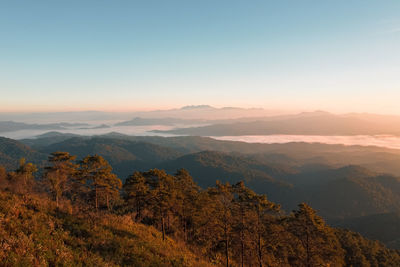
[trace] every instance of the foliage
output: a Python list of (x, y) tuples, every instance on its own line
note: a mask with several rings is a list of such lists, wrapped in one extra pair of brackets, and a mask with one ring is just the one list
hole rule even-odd
[(69, 190), (69, 191), (73, 189), (73, 185), (78, 166), (73, 162), (76, 158), (75, 156), (71, 156), (68, 152), (53, 152), (48, 160), (51, 165), (45, 168), (46, 171), (44, 177), (45, 182), (54, 196), (56, 202), (58, 207), (60, 198)]
[(102, 203), (100, 202), (104, 202), (109, 210), (111, 206), (111, 202), (119, 197), (119, 190), (122, 186), (122, 182), (116, 175), (112, 173), (112, 168), (106, 160), (102, 157), (98, 155), (85, 157), (81, 162), (81, 166), (79, 170), (78, 179), (83, 183), (87, 190), (89, 199), (93, 200), (95, 208), (98, 209)]
[(0, 192), (0, 265), (5, 266), (136, 266), (209, 266), (206, 262), (200, 259), (187, 249), (184, 245), (167, 238), (166, 241), (162, 241), (160, 233), (152, 227), (134, 223), (129, 216), (119, 216), (108, 213), (81, 213), (69, 214), (67, 205), (63, 204), (57, 209), (55, 203), (37, 195), (32, 195), (24, 200), (20, 197), (8, 192)]
[[(173, 175), (158, 169), (134, 173), (127, 178), (121, 192), (122, 182), (112, 171), (110, 164), (100, 155), (89, 155), (75, 165), (75, 157), (65, 152), (56, 152), (51, 154), (42, 180), (34, 180), (36, 166), (22, 159), (17, 170), (8, 173), (0, 167), (0, 181), (6, 181), (6, 186), (1, 185), (0, 198), (0, 262), (7, 266), (199, 266), (215, 265), (240, 266), (400, 266), (400, 251), (386, 249), (381, 243), (368, 240), (355, 233), (330, 227), (309, 205), (302, 202), (294, 212), (285, 216), (279, 205), (267, 199), (266, 195), (258, 194), (240, 182), (234, 184), (217, 182), (215, 186), (203, 190), (197, 185), (187, 170), (180, 169)], [(37, 185), (43, 181), (46, 188), (39, 190)]]

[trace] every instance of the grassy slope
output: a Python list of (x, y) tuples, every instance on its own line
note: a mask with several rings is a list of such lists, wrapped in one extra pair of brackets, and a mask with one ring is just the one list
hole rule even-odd
[(131, 266), (209, 266), (181, 244), (169, 239), (162, 241), (159, 231), (151, 227), (140, 224), (134, 223), (129, 216), (120, 216), (105, 214), (75, 213), (71, 215), (72, 208), (65, 207), (60, 210), (56, 209), (53, 202), (42, 199), (37, 195), (26, 199), (4, 192), (0, 192), (0, 241), (0, 261), (7, 266)]

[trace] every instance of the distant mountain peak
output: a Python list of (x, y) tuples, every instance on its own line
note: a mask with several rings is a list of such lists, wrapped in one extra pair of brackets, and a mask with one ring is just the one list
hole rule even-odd
[(66, 133), (64, 133), (56, 131), (51, 131), (35, 136), (35, 138), (48, 138), (64, 136), (79, 136), (78, 134)]
[(189, 106), (185, 106), (180, 109), (183, 110), (187, 110), (202, 109), (215, 109), (215, 108), (209, 105), (187, 105)]
[(306, 117), (313, 116), (326, 116), (330, 115), (329, 116), (334, 115), (331, 113), (326, 111), (320, 110), (314, 110), (316, 111), (302, 112), (297, 115), (300, 116)]

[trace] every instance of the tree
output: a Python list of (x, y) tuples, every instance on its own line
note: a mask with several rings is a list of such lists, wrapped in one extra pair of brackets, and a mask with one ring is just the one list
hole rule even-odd
[(135, 220), (140, 221), (142, 217), (142, 212), (146, 204), (146, 200), (148, 196), (150, 188), (146, 181), (145, 177), (139, 172), (135, 172), (127, 178), (123, 186), (123, 188), (126, 193), (125, 199), (129, 205), (135, 207), (136, 213)]
[(240, 213), (235, 217), (241, 219), (237, 222), (236, 227), (240, 233), (241, 251), (241, 259), (242, 267), (244, 264), (244, 250), (245, 232), (249, 236), (245, 239), (249, 240), (256, 253), (253, 254), (257, 260), (259, 266), (262, 267), (264, 260), (264, 252), (268, 246), (267, 240), (268, 240), (269, 229), (268, 227), (274, 215), (276, 215), (280, 210), (280, 206), (267, 200), (266, 195), (259, 195), (244, 186), (243, 182), (240, 182), (233, 186), (237, 197), (235, 198), (236, 208), (237, 206), (236, 213)]
[(110, 209), (110, 200), (119, 197), (119, 190), (122, 186), (122, 182), (116, 175), (112, 173), (112, 168), (106, 160), (102, 157), (98, 155), (88, 156), (81, 161), (81, 165), (79, 174), (84, 184), (89, 189), (90, 197), (94, 199), (95, 207), (97, 211), (100, 204), (100, 200), (105, 200), (107, 208)]
[(2, 189), (6, 188), (7, 184), (7, 173), (6, 169), (2, 166), (0, 164), (0, 189)]
[(248, 232), (248, 219), (247, 215), (249, 210), (249, 199), (248, 195), (250, 190), (244, 186), (244, 184), (242, 181), (234, 185), (234, 190), (236, 197), (234, 201), (235, 205), (234, 213), (234, 217), (236, 220), (234, 226), (237, 237), (240, 241), (240, 246), (239, 250), (240, 256), (240, 263), (242, 267), (244, 267), (245, 263), (245, 258), (246, 244), (248, 240), (247, 234)]
[(45, 167), (45, 173), (44, 177), (46, 183), (54, 197), (57, 207), (59, 206), (59, 200), (67, 190), (71, 189), (71, 185), (73, 182), (74, 176), (76, 173), (78, 165), (73, 163), (77, 156), (72, 156), (67, 152), (53, 152), (48, 160), (51, 166)]
[(303, 253), (298, 253), (297, 258), (298, 262), (296, 264), (299, 266), (306, 266), (306, 267), (331, 265), (335, 264), (338, 265), (343, 264), (343, 250), (335, 234), (331, 228), (327, 226), (321, 217), (319, 217), (313, 209), (305, 203), (301, 203), (299, 206), (299, 210), (294, 211), (293, 217), (289, 217), (288, 230), (295, 236), (303, 249)]
[(233, 202), (234, 196), (232, 187), (229, 183), (223, 184), (217, 181), (216, 188), (210, 188), (209, 193), (211, 197), (211, 201), (215, 203), (213, 216), (215, 217), (214, 222), (212, 227), (216, 230), (217, 241), (222, 241), (224, 245), (224, 249), (225, 261), (227, 267), (229, 267), (230, 263), (230, 245), (232, 241), (234, 219), (233, 212), (234, 205)]
[(9, 181), (13, 191), (20, 194), (24, 194), (32, 190), (33, 187), (35, 183), (34, 174), (36, 171), (37, 173), (37, 166), (32, 163), (27, 163), (25, 159), (26, 158), (21, 158), (19, 163), (19, 167), (13, 172), (9, 173), (8, 178)]
[(160, 221), (162, 235), (162, 239), (165, 240), (166, 231), (166, 227), (165, 220), (169, 214), (175, 202), (176, 196), (175, 184), (174, 177), (165, 173), (165, 171), (156, 169), (149, 170), (151, 171), (143, 173), (151, 189), (148, 201), (149, 205), (152, 207), (155, 217), (159, 219)]
[(195, 204), (200, 190), (199, 186), (194, 182), (188, 171), (184, 169), (181, 169), (176, 172), (175, 176), (175, 190), (177, 191), (176, 196), (176, 202), (173, 207), (175, 213), (180, 219), (182, 225), (183, 233), (183, 239), (187, 242), (189, 229), (193, 224), (193, 216), (195, 208)]

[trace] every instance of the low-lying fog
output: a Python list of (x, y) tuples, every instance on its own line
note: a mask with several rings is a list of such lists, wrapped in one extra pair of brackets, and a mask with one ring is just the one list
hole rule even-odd
[[(388, 135), (383, 135), (371, 136), (367, 135), (345, 136), (321, 136), (299, 135), (266, 135), (262, 136), (225, 136), (211, 137), (220, 140), (239, 141), (253, 143), (266, 143), (270, 144), (275, 143), (303, 142), (310, 143), (340, 144), (347, 145), (376, 146), (396, 149), (400, 149), (400, 137)], [(72, 128), (64, 130), (57, 130), (57, 132), (64, 133), (69, 133), (81, 135), (100, 135), (115, 132), (128, 135), (145, 136), (155, 135), (160, 136), (175, 136), (171, 135), (151, 132), (153, 130), (168, 130), (177, 126), (168, 126), (152, 125), (150, 126), (114, 126), (105, 128), (91, 129), (86, 129)], [(2, 136), (14, 139), (34, 138), (36, 136), (49, 132), (49, 130), (20, 130), (18, 131), (1, 133), (0, 136)]]
[[(68, 133), (88, 136), (95, 135), (101, 135), (106, 134), (111, 132), (115, 132), (128, 135), (138, 135), (142, 136), (153, 135), (161, 135), (150, 132), (153, 130), (169, 130), (177, 126), (173, 126), (149, 125), (151, 126), (114, 126), (103, 128), (84, 129), (76, 127), (77, 128), (70, 128), (63, 130), (54, 130), (57, 132), (64, 133)], [(17, 139), (34, 138), (34, 137), (51, 131), (47, 130), (19, 130), (17, 131), (0, 133), (0, 136), (9, 137), (7, 138)], [(162, 134), (164, 136), (170, 136), (172, 135)]]
[(378, 135), (374, 136), (366, 135), (344, 136), (321, 136), (299, 135), (267, 135), (263, 136), (225, 136), (211, 137), (220, 140), (239, 141), (253, 143), (265, 143), (269, 144), (276, 143), (302, 142), (311, 143), (338, 144), (348, 145), (375, 146), (396, 149), (400, 149), (400, 137), (396, 136), (386, 135)]

